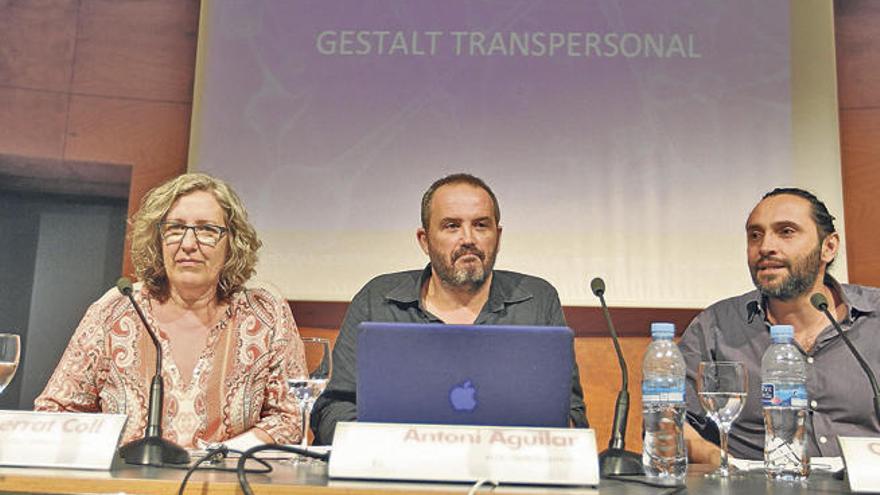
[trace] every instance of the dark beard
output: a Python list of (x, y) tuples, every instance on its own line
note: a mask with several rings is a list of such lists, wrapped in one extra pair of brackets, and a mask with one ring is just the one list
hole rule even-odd
[(760, 285), (757, 276), (757, 269), (752, 269), (752, 279), (755, 286), (765, 297), (788, 301), (795, 299), (807, 293), (813, 286), (818, 276), (821, 263), (821, 242), (815, 250), (811, 251), (807, 256), (800, 260), (787, 264), (790, 273), (779, 285), (772, 287), (764, 287)]
[[(465, 289), (470, 292), (475, 292), (482, 287), (492, 272), (494, 265), (494, 253), (490, 256), (475, 248), (462, 248), (452, 254), (452, 261), (448, 263), (442, 253), (439, 253), (429, 250), (432, 267), (443, 284), (450, 287)], [(474, 254), (482, 261), (482, 266), (470, 270), (462, 269), (456, 269), (454, 265), (456, 260), (467, 254)]]

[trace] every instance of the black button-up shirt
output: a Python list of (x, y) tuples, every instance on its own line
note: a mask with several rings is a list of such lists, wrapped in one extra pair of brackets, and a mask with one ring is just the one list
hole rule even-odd
[[(429, 264), (424, 270), (408, 271), (378, 276), (365, 285), (353, 299), (347, 311), (333, 350), (333, 373), (327, 388), (315, 404), (311, 418), (311, 425), (315, 435), (315, 443), (331, 444), (337, 422), (356, 420), (356, 381), (357, 325), (366, 321), (421, 323), (443, 323), (439, 318), (424, 309), (420, 301), (421, 289), (431, 275), (431, 268)], [(473, 323), (480, 325), (516, 325), (567, 326), (556, 290), (547, 282), (539, 278), (507, 271), (495, 270), (493, 274), (488, 300)], [(573, 369), (570, 419), (575, 426), (584, 427), (588, 426), (578, 370), (576, 362)]]

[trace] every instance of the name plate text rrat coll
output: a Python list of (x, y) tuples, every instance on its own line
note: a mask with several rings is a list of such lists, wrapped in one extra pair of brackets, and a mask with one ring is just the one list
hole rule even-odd
[(58, 413), (0, 410), (0, 466), (44, 467), (109, 470), (126, 420), (126, 415), (87, 413)]

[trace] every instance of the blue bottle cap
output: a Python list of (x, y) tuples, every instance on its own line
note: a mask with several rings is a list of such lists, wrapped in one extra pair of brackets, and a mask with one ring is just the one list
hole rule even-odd
[(651, 332), (652, 338), (656, 339), (661, 338), (673, 338), (675, 331), (675, 327), (673, 323), (663, 322), (651, 322)]
[(792, 325), (772, 325), (770, 328), (771, 338), (775, 341), (788, 341), (792, 339), (794, 335), (794, 329)]

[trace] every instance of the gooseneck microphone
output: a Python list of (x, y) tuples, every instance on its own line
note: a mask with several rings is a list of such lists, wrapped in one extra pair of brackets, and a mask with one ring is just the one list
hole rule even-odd
[(117, 282), (116, 286), (120, 293), (127, 297), (144, 325), (156, 349), (156, 370), (151, 383), (148, 408), (148, 418), (144, 437), (130, 442), (120, 448), (120, 456), (129, 464), (159, 466), (166, 464), (189, 464), (189, 456), (185, 449), (174, 443), (162, 437), (162, 416), (164, 397), (164, 386), (161, 373), (162, 367), (162, 348), (157, 336), (147, 321), (141, 309), (134, 299), (132, 283), (127, 277), (121, 277)]
[(620, 347), (618, 335), (614, 326), (604, 297), (605, 289), (605, 282), (599, 277), (592, 279), (590, 285), (592, 293), (599, 298), (608, 329), (611, 335), (613, 343), (621, 370), (622, 384), (616, 400), (610, 440), (608, 448), (599, 454), (600, 476), (643, 474), (641, 458), (638, 454), (625, 450), (625, 440), (630, 398), (628, 390), (628, 372), (626, 363)]
[(851, 342), (840, 326), (836, 318), (829, 310), (829, 304), (825, 296), (821, 293), (815, 293), (809, 298), (812, 305), (826, 316), (850, 351), (853, 355), (867, 377), (873, 390), (873, 404), (876, 418), (880, 421), (880, 392), (874, 372)]

